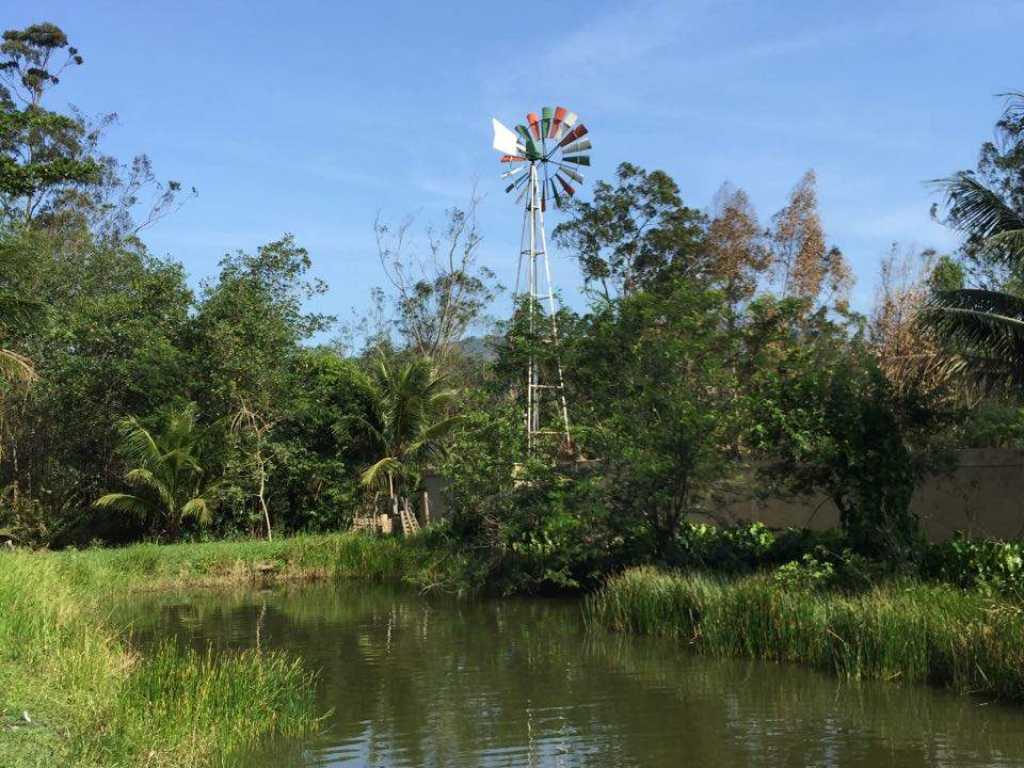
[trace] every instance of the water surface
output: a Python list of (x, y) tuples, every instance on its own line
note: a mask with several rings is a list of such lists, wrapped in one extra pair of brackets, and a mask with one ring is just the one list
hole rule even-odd
[(743, 766), (952, 766), (1024, 766), (1024, 710), (932, 689), (875, 683), (850, 684), (800, 667), (699, 657), (668, 641), (583, 632), (577, 602), (533, 600), (462, 602), (427, 599), (403, 591), (346, 584), (320, 584), (234, 592), (212, 591), (149, 597), (120, 608), (142, 647), (169, 634), (197, 647), (279, 649), (301, 656), (307, 668), (319, 670), (318, 703), (329, 715), (323, 734), (305, 743), (277, 741), (242, 759), (245, 766), (372, 766), (379, 767), (617, 766), (721, 768)]

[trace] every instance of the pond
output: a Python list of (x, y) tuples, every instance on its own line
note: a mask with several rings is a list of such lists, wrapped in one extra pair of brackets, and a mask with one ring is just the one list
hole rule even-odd
[(748, 766), (995, 766), (1024, 764), (1024, 710), (926, 688), (874, 683), (849, 684), (800, 667), (698, 657), (671, 641), (584, 632), (577, 602), (544, 600), (444, 601), (393, 589), (347, 584), (318, 584), (232, 592), (208, 591), (146, 597), (116, 609), (118, 620), (131, 622), (135, 642), (144, 648), (158, 638), (173, 636), (196, 647), (281, 649), (302, 657), (307, 668), (320, 670), (317, 694), (322, 711), (331, 711), (321, 735), (306, 743), (277, 741), (244, 758), (239, 764), (259, 768), (274, 766), (554, 766), (697, 766), (701, 768)]

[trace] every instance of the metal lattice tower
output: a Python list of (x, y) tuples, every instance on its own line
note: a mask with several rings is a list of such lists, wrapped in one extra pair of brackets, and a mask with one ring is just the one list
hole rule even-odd
[[(527, 126), (517, 125), (514, 132), (492, 118), (494, 148), (504, 153), (500, 161), (514, 165), (502, 177), (516, 177), (506, 188), (506, 192), (518, 191), (517, 203), (525, 202), (523, 225), (515, 294), (517, 306), (526, 306), (528, 330), (532, 341), (526, 372), (526, 410), (525, 419), (527, 454), (532, 455), (542, 440), (552, 437), (563, 454), (574, 454), (559, 346), (557, 317), (544, 220), (549, 190), (557, 208), (576, 193), (569, 180), (582, 184), (583, 176), (573, 166), (589, 166), (590, 140), (581, 140), (588, 132), (584, 124), (577, 124), (577, 116), (565, 109), (545, 107), (540, 118), (534, 112), (527, 115)], [(536, 343), (547, 347), (551, 352), (538, 359)], [(548, 318), (542, 318), (542, 305), (546, 305)]]

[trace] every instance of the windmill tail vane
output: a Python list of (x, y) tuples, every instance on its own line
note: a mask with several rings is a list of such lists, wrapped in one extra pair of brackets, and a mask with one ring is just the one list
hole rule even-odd
[[(505, 188), (506, 193), (514, 194), (517, 204), (525, 202), (515, 299), (525, 301), (530, 334), (549, 355), (539, 360), (531, 346), (525, 379), (526, 404), (525, 425), (527, 456), (534, 455), (543, 442), (555, 437), (558, 449), (565, 455), (574, 455), (562, 364), (560, 360), (557, 318), (544, 221), (549, 198), (558, 209), (568, 204), (577, 192), (574, 184), (583, 184), (585, 178), (578, 168), (590, 166), (591, 140), (582, 138), (589, 135), (587, 127), (579, 121), (576, 113), (560, 106), (542, 108), (539, 113), (529, 112), (524, 122), (511, 129), (492, 117), (493, 148), (501, 154), (500, 162), (511, 167), (500, 175), (509, 182)], [(542, 301), (547, 304), (548, 319), (542, 318), (539, 310)]]

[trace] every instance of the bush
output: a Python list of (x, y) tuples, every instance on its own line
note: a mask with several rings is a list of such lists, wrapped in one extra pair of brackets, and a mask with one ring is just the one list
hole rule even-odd
[(922, 575), (930, 579), (948, 582), (966, 589), (974, 589), (989, 594), (999, 593), (1019, 597), (1024, 596), (1024, 544), (987, 539), (972, 539), (958, 534), (946, 542), (928, 546), (922, 566)]

